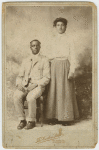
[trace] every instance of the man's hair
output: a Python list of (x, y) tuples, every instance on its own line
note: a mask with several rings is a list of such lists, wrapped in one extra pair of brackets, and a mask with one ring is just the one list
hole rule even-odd
[(61, 18), (56, 18), (53, 23), (54, 28), (55, 27), (58, 21), (59, 22), (63, 22), (65, 25), (66, 26), (68, 21), (64, 18), (59, 17)]
[(41, 43), (39, 40), (35, 39), (30, 42), (30, 47), (33, 41), (37, 41), (40, 45)]

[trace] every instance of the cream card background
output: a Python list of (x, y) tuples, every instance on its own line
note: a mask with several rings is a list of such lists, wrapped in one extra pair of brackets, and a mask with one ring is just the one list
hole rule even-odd
[[(6, 3), (3, 8), (3, 38), (3, 76), (4, 74), (3, 79), (3, 143), (4, 147), (11, 148), (53, 148), (53, 147), (57, 148), (61, 147), (59, 148), (87, 148), (94, 147), (94, 146), (97, 141), (97, 88), (96, 84), (97, 74), (96, 70), (95, 70), (93, 70), (93, 108), (93, 116), (91, 124), (88, 125), (88, 128), (85, 128), (87, 127), (73, 129), (73, 127), (67, 127), (66, 131), (64, 126), (64, 128), (62, 128), (62, 137), (58, 137), (60, 138), (56, 141), (53, 142), (53, 140), (48, 141), (40, 143), (36, 143), (37, 139), (40, 137), (46, 137), (52, 136), (59, 132), (60, 126), (51, 127), (47, 126), (43, 131), (43, 128), (39, 127), (32, 131), (34, 132), (32, 134), (31, 131), (28, 131), (28, 133), (25, 131), (18, 131), (14, 129), (12, 129), (11, 125), (10, 127), (8, 126), (6, 110), (6, 95), (5, 72), (6, 58), (6, 53), (9, 57), (7, 58), (12, 59), (11, 54), (14, 53), (14, 49), (13, 45), (17, 44), (14, 42), (16, 41), (19, 43), (20, 47), (21, 50), (25, 43), (26, 45), (25, 46), (26, 50), (29, 42), (32, 37), (32, 35), (30, 35), (30, 37), (26, 39), (27, 43), (22, 42), (24, 41), (17, 41), (21, 38), (17, 36), (16, 36), (16, 40), (14, 39), (13, 41), (9, 40), (11, 42), (7, 44), (13, 47), (8, 48), (10, 49), (9, 54), (7, 54), (6, 49), (6, 34), (9, 34), (10, 31), (6, 30), (7, 32), (5, 33), (6, 26), (5, 19), (6, 19), (5, 14), (5, 8), (8, 6), (14, 5), (18, 7), (21, 4), (22, 6), (25, 5), (31, 5), (29, 6), (35, 5), (32, 3)], [(93, 43), (94, 41), (93, 48), (95, 50), (92, 54), (93, 58), (93, 68), (95, 69), (95, 68), (97, 65), (97, 59), (95, 59), (97, 55), (97, 43), (95, 38), (97, 34), (96, 33), (97, 29), (96, 22), (96, 7), (91, 3), (80, 3), (80, 5), (89, 5), (93, 8), (93, 27), (94, 25), (93, 32)], [(88, 34), (88, 37), (86, 35), (86, 39), (88, 38), (90, 34), (90, 31)], [(23, 57), (25, 57), (23, 51), (21, 53)], [(79, 5), (78, 3), (75, 3), (75, 5)], [(74, 3), (69, 5), (73, 5), (74, 7)], [(89, 125), (91, 125), (91, 128), (89, 128)], [(20, 20), (22, 19), (18, 20), (16, 21), (22, 21)], [(62, 142), (58, 142), (58, 140), (59, 140)], [(36, 3), (35, 3), (36, 6), (38, 4)], [(30, 26), (29, 29), (31, 31)], [(90, 40), (90, 39), (91, 38), (87, 39)], [(18, 58), (18, 57), (19, 56), (15, 57)], [(41, 30), (40, 28), (39, 31)], [(12, 33), (13, 35), (13, 30)], [(18, 33), (15, 34), (17, 35)]]

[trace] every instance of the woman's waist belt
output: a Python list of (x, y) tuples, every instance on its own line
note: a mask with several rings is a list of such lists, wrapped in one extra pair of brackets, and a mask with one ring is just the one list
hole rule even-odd
[(55, 59), (61, 60), (65, 60), (69, 58), (67, 57), (55, 57)]

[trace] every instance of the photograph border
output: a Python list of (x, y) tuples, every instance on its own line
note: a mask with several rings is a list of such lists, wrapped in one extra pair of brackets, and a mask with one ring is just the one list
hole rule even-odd
[[(6, 7), (9, 6), (44, 6), (91, 6), (92, 8), (92, 18), (93, 40), (93, 46), (92, 57), (93, 55), (92, 64), (92, 94), (93, 92), (92, 101), (92, 118), (94, 125), (93, 129), (94, 131), (94, 145), (93, 147), (87, 146), (83, 147), (79, 146), (75, 147), (67, 146), (61, 146), (58, 148), (94, 148), (96, 145), (98, 141), (98, 90), (97, 86), (98, 88), (97, 67), (98, 61), (97, 57), (98, 52), (97, 54), (97, 8), (95, 4), (91, 2), (7, 2), (2, 4), (2, 73), (2, 108), (2, 135), (3, 147), (6, 148), (48, 148), (44, 146), (32, 147), (23, 147), (25, 146), (19, 147), (7, 147), (5, 140), (6, 132), (5, 128), (6, 126), (6, 91), (6, 42), (5, 38), (6, 34), (5, 27), (6, 29)], [(57, 148), (55, 147), (51, 146), (50, 147), (51, 148)], [(49, 148), (49, 146), (47, 147)]]

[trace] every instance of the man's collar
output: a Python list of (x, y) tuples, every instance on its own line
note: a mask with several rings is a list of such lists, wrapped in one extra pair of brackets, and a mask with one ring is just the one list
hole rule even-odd
[(40, 53), (36, 54), (37, 55), (32, 54), (32, 55), (30, 59), (32, 60), (30, 61), (34, 60), (39, 61), (41, 55), (40, 54)]

